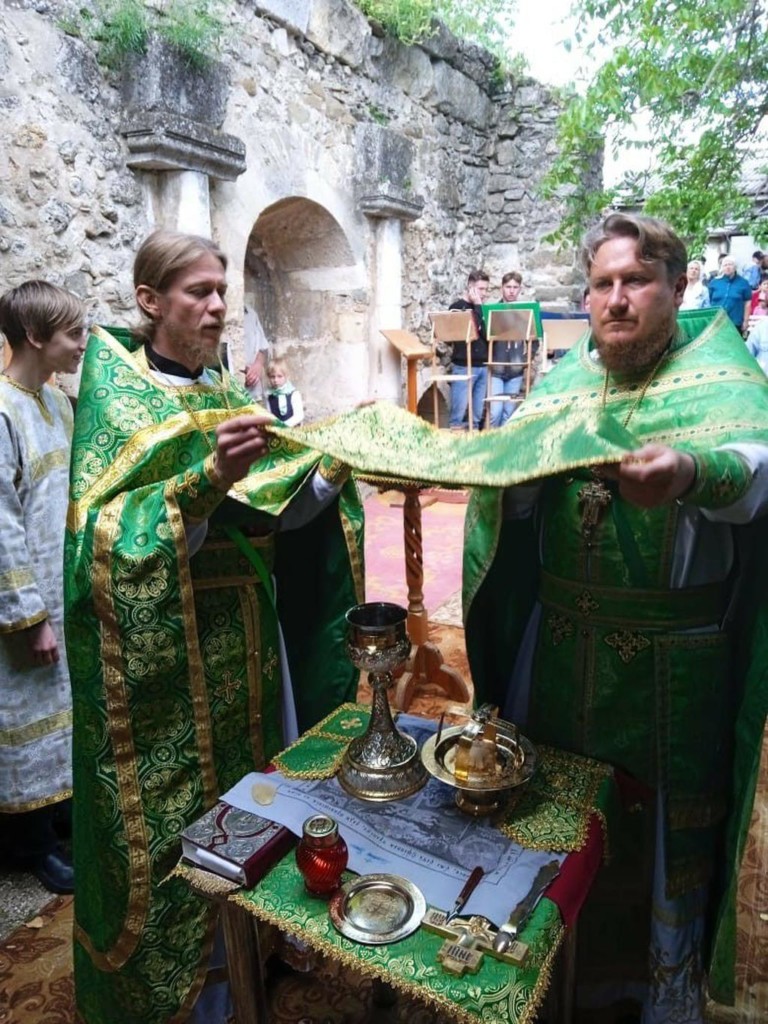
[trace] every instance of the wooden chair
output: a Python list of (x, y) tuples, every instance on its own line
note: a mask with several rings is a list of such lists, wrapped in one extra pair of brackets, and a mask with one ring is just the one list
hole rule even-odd
[[(486, 428), (490, 427), (491, 411), (494, 404), (519, 404), (529, 393), (532, 381), (534, 351), (537, 338), (534, 308), (516, 309), (510, 306), (505, 309), (490, 309), (487, 315), (488, 371), (485, 422)], [(493, 395), (493, 366), (520, 369), (522, 373), (522, 382), (518, 396), (502, 395)], [(522, 358), (518, 360), (495, 359), (494, 346), (496, 342), (522, 342)]]
[[(444, 382), (450, 384), (466, 380), (468, 404), (467, 413), (469, 431), (473, 431), (472, 400), (472, 357), (471, 350), (472, 342), (478, 338), (477, 328), (471, 309), (430, 313), (431, 329), (432, 371), (429, 382), (433, 389), (434, 426), (439, 426), (438, 394), (437, 383)], [(445, 374), (439, 364), (437, 354), (437, 343), (452, 345), (461, 342), (465, 343), (467, 356), (467, 374)]]
[(564, 318), (544, 318), (543, 325), (544, 344), (541, 370), (545, 373), (551, 369), (549, 361), (555, 351), (563, 351), (572, 348), (589, 329), (589, 319), (584, 317)]

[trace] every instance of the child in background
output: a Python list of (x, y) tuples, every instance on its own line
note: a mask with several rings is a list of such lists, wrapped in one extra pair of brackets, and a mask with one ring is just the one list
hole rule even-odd
[(269, 384), (266, 394), (267, 406), (274, 415), (288, 426), (296, 426), (301, 424), (304, 418), (303, 401), (300, 393), (292, 384), (288, 378), (287, 363), (282, 359), (273, 359), (267, 365), (267, 376)]

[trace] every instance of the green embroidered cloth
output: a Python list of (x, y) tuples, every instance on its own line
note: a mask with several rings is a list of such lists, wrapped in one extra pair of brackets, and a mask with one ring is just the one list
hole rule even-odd
[[(167, 873), (179, 857), (179, 833), (246, 772), (263, 767), (283, 745), (280, 628), (286, 641), (299, 722), (306, 728), (356, 693), (358, 674), (345, 654), (345, 611), (363, 598), (362, 512), (354, 483), (347, 481), (337, 500), (305, 527), (272, 535), (277, 520), (322, 460), (317, 454), (274, 439), (268, 454), (236, 489), (237, 502), (214, 485), (212, 429), (237, 411), (256, 408), (229, 376), (176, 388), (152, 373), (144, 350), (128, 332), (96, 329), (88, 342), (75, 421), (65, 562), (66, 633), (73, 698), (74, 842), (76, 873), (74, 967), (78, 1015), (89, 1024), (159, 1024), (187, 1019), (202, 986), (216, 929), (216, 912)], [(276, 574), (280, 619), (261, 575), (225, 529), (233, 524), (246, 530), (245, 548)], [(190, 556), (190, 531), (207, 521), (203, 546)]]
[[(542, 898), (524, 931), (523, 939), (530, 948), (525, 965), (520, 968), (485, 956), (478, 973), (460, 978), (443, 971), (436, 957), (444, 940), (422, 928), (397, 944), (364, 946), (340, 936), (330, 921), (327, 901), (307, 894), (291, 852), (251, 890), (230, 897), (258, 917), (296, 936), (316, 950), (362, 972), (381, 977), (393, 987), (414, 996), (461, 1022), (491, 1021), (495, 1024), (525, 1024), (532, 1021), (548, 987), (551, 969), (564, 935), (559, 909), (550, 899)], [(614, 790), (611, 769), (594, 761), (540, 747), (537, 771), (523, 797), (499, 828), (514, 841), (529, 848), (574, 851), (584, 846), (590, 815), (597, 813), (603, 822), (611, 812)], [(274, 759), (274, 764), (286, 777), (312, 779), (331, 777), (337, 771), (349, 741), (366, 730), (371, 712), (367, 706), (349, 703), (342, 705)]]
[(638, 443), (610, 414), (596, 419), (593, 408), (564, 400), (553, 417), (549, 409), (544, 417), (514, 418), (500, 431), (470, 433), (441, 430), (402, 409), (383, 402), (359, 408), (315, 424), (293, 428), (271, 425), (267, 428), (284, 442), (287, 438), (301, 446), (307, 446), (352, 466), (357, 476), (382, 482), (436, 484), (448, 487), (503, 487), (575, 468), (617, 461)]
[[(252, 890), (229, 897), (258, 917), (298, 937), (314, 949), (366, 974), (380, 977), (395, 988), (414, 996), (451, 1016), (454, 1020), (471, 1024), (482, 1021), (498, 1024), (527, 1024), (532, 1021), (547, 989), (553, 963), (563, 937), (563, 928), (557, 906), (545, 897), (540, 901), (523, 934), (530, 952), (525, 965), (520, 968), (484, 956), (478, 974), (459, 978), (445, 972), (437, 961), (437, 953), (444, 940), (422, 928), (398, 943), (378, 946), (360, 945), (340, 935), (330, 921), (327, 901), (307, 894), (293, 854), (289, 853)], [(345, 880), (354, 876), (348, 873)]]
[[(615, 792), (611, 768), (587, 758), (544, 747), (538, 747), (537, 770), (523, 794), (499, 828), (510, 839), (526, 848), (567, 852), (581, 850), (586, 840), (590, 816), (599, 815), (606, 833), (606, 822), (612, 815)], [(370, 711), (365, 705), (345, 704), (329, 715), (274, 759), (275, 767), (289, 778), (319, 779), (332, 777), (339, 767), (348, 743), (367, 729)]]

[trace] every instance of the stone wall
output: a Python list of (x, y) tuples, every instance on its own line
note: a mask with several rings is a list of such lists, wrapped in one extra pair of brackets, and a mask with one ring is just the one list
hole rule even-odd
[[(148, 63), (127, 61), (120, 75), (102, 70), (88, 45), (57, 27), (77, 3), (7, 1), (0, 13), (0, 107), (5, 115), (5, 143), (0, 154), (0, 278), (5, 288), (31, 276), (45, 276), (87, 297), (101, 323), (130, 323), (133, 305), (130, 271), (133, 254), (143, 236), (157, 225), (211, 232), (231, 258), (228, 336), (233, 367), (238, 370), (264, 336), (287, 359), (312, 416), (324, 415), (369, 395), (401, 398), (400, 362), (378, 329), (405, 325), (428, 337), (427, 314), (461, 293), (468, 268), (483, 265), (496, 285), (504, 270), (521, 269), (526, 281), (525, 295), (566, 309), (578, 294), (572, 259), (559, 256), (540, 240), (556, 224), (556, 211), (536, 198), (535, 186), (552, 155), (556, 100), (532, 80), (497, 85), (491, 56), (441, 30), (420, 46), (406, 47), (380, 33), (347, 0), (242, 0), (229, 6), (232, 29), (208, 84), (200, 84), (188, 70), (172, 71), (166, 50), (152, 48)], [(243, 303), (251, 310), (243, 332)]]

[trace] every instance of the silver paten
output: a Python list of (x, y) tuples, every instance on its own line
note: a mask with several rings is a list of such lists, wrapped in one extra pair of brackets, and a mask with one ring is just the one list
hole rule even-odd
[(348, 882), (334, 894), (329, 905), (330, 918), (335, 928), (348, 939), (364, 944), (376, 945), (396, 942), (413, 933), (419, 926), (426, 912), (426, 902), (420, 890), (405, 878), (391, 874), (370, 874), (358, 877)]

